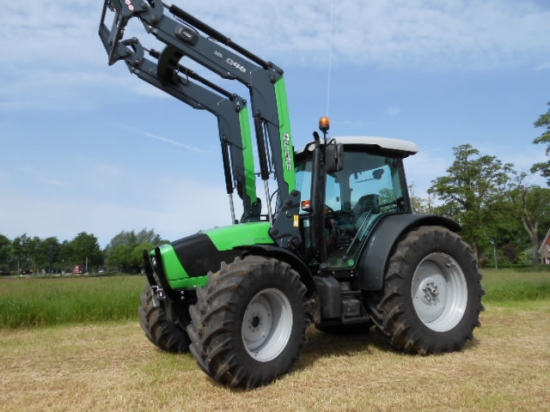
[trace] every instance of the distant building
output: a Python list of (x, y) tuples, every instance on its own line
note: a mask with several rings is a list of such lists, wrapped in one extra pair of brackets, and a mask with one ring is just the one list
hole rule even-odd
[(76, 265), (73, 270), (73, 274), (82, 274), (86, 273), (86, 270), (84, 265)]
[(541, 263), (546, 265), (550, 265), (550, 229), (549, 229), (541, 244), (540, 248), (538, 250), (538, 254), (540, 255), (541, 259)]

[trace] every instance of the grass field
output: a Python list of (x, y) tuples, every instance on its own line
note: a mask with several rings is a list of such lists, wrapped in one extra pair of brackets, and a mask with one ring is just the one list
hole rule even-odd
[[(216, 384), (200, 371), (191, 355), (170, 355), (157, 350), (145, 337), (137, 322), (136, 309), (144, 282), (144, 277), (80, 278), (76, 279), (0, 279), (0, 307), (3, 327), (0, 331), (0, 411), (271, 411), (394, 411), (417, 410), (458, 411), (550, 411), (550, 319), (549, 274), (530, 272), (485, 271), (486, 309), (481, 318), (483, 327), (475, 331), (476, 339), (464, 352), (435, 356), (412, 356), (395, 353), (375, 330), (362, 336), (336, 337), (325, 335), (312, 328), (308, 331), (308, 342), (296, 371), (271, 385), (248, 392), (227, 389)], [(34, 319), (29, 324), (5, 321), (4, 308), (23, 308), (29, 312), (61, 305), (73, 305), (80, 313), (75, 321), (65, 317), (28, 315), (22, 319)], [(83, 307), (104, 306), (92, 315), (82, 314), (79, 299)], [(128, 311), (118, 304), (123, 301), (133, 309)], [(32, 297), (41, 304), (24, 303)], [(57, 325), (47, 326), (53, 317)], [(132, 295), (126, 302), (125, 291)]]
[[(51, 278), (0, 278), (0, 329), (26, 327), (49, 326), (72, 323), (83, 323), (111, 321), (137, 320), (137, 309), (141, 292), (144, 288), (146, 281), (145, 276), (123, 276)], [(497, 302), (505, 306), (514, 306), (519, 302), (550, 299), (550, 272), (537, 271), (525, 272), (489, 269), (483, 271), (484, 277), (483, 283), (487, 293), (483, 302)]]
[(10, 328), (48, 326), (71, 323), (88, 323), (93, 322), (135, 320), (141, 292), (145, 287), (146, 281), (145, 276), (121, 276), (87, 277), (82, 276), (66, 278), (0, 278), (0, 328)]
[(483, 283), (487, 293), (484, 299), (487, 302), (512, 302), (547, 299), (550, 299), (550, 271), (519, 271), (508, 269), (499, 270), (489, 269), (482, 270), (483, 276)]

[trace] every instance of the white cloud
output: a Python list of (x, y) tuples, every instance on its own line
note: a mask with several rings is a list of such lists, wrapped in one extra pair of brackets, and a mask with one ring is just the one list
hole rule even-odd
[[(334, 63), (346, 62), (396, 68), (449, 69), (469, 70), (516, 66), (535, 61), (550, 51), (547, 40), (550, 35), (550, 9), (533, 1), (489, 0), (484, 2), (461, 0), (438, 2), (426, 0), (401, 0), (377, 1), (341, 0), (335, 3), (333, 21)], [(233, 39), (238, 39), (247, 46), (259, 50), (273, 50), (272, 60), (310, 64), (326, 60), (330, 41), (331, 1), (295, 0), (281, 0), (276, 4), (246, 1), (235, 4), (220, 0), (187, 7), (223, 32), (230, 33)]]
[(185, 150), (197, 153), (209, 153), (209, 150), (202, 149), (196, 146), (192, 146), (163, 136), (140, 129), (126, 125), (118, 125), (119, 128), (139, 135), (147, 137), (185, 149)]
[[(468, 69), (473, 64), (479, 67), (516, 64), (546, 53), (550, 50), (547, 40), (550, 34), (550, 8), (534, 1), (490, 0), (482, 2), (470, 0), (450, 0), (443, 2), (424, 0), (394, 0), (382, 1), (340, 0), (333, 4), (333, 38), (337, 60), (353, 61), (362, 64), (398, 66), (422, 65), (451, 66)], [(97, 34), (102, 5), (94, 0), (28, 0), (24, 2), (4, 4), (0, 20), (0, 47), (3, 51), (0, 60), (3, 66), (21, 68), (21, 63), (61, 70), (67, 67), (95, 67), (105, 65), (106, 55)], [(267, 52), (266, 58), (275, 61), (320, 61), (326, 59), (330, 37), (331, 5), (335, 0), (282, 0), (275, 2), (244, 0), (233, 2), (223, 0), (199, 1), (175, 2), (234, 40), (257, 52)], [(142, 40), (154, 37), (141, 30)]]
[(535, 70), (546, 70), (550, 69), (550, 62), (545, 62), (547, 63), (542, 63), (536, 66)]
[[(189, 0), (175, 3), (264, 58), (284, 66), (327, 64), (330, 42), (333, 46), (333, 65), (352, 64), (409, 70), (472, 70), (530, 66), (547, 70), (550, 50), (550, 8), (534, 1), (490, 0), (482, 2), (470, 0), (452, 0), (441, 2), (426, 0), (390, 0), (386, 1), (336, 0), (281, 0), (277, 2), (242, 0), (238, 2)], [(107, 66), (107, 57), (97, 33), (103, 4), (90, 0), (28, 0), (24, 2), (8, 2), (3, 5), (0, 24), (0, 111), (24, 110), (28, 109), (85, 110), (97, 104), (94, 92), (116, 86), (118, 90), (158, 96), (163, 94), (127, 75), (124, 63), (118, 62), (116, 70)], [(146, 33), (135, 18), (128, 32), (138, 34), (143, 43), (155, 42), (154, 37)]]
[(75, 185), (72, 183), (60, 180), (43, 177), (42, 177), (38, 179), (39, 181), (48, 185), (58, 186), (63, 187), (71, 187)]
[(388, 116), (393, 117), (398, 116), (403, 111), (401, 108), (397, 107), (389, 107), (386, 112)]
[(116, 165), (106, 164), (96, 164), (93, 168), (94, 171), (103, 175), (111, 177), (116, 177), (120, 175), (121, 173), (120, 167)]
[(31, 180), (37, 181), (49, 185), (63, 187), (71, 187), (75, 185), (71, 182), (64, 181), (55, 177), (52, 177), (52, 173), (56, 172), (52, 170), (46, 170), (36, 167), (32, 165), (21, 165), (16, 169), (20, 172), (25, 176)]
[(98, 72), (68, 66), (62, 69), (42, 67), (38, 68), (8, 69), (0, 69), (0, 74), (4, 74), (3, 81), (0, 79), (0, 110), (4, 111), (21, 110), (54, 110), (58, 111), (75, 110), (86, 110), (96, 106), (97, 102), (93, 95), (96, 90), (100, 89), (105, 91), (104, 96), (109, 95), (109, 91), (115, 87), (119, 89), (133, 88), (135, 79), (129, 76), (121, 76), (114, 71), (110, 73)]

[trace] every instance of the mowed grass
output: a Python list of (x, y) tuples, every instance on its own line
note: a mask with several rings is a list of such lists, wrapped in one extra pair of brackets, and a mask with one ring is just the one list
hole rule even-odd
[(295, 371), (270, 385), (248, 392), (222, 387), (207, 377), (199, 368), (191, 354), (173, 355), (159, 350), (147, 340), (138, 323), (137, 308), (146, 279), (142, 276), (54, 279), (0, 279), (0, 378), (0, 412), (25, 411), (255, 411), (397, 411), (420, 410), (455, 411), (550, 411), (550, 298), (548, 294), (548, 272), (484, 271), (485, 301), (486, 311), (481, 314), (482, 327), (475, 331), (476, 340), (461, 352), (435, 356), (410, 356), (395, 352), (375, 329), (364, 335), (350, 336), (328, 336), (312, 328), (308, 329), (308, 342)]
[(545, 411), (550, 410), (550, 301), (538, 301), (513, 312), (491, 303), (481, 317), (482, 327), (475, 332), (476, 341), (460, 352), (434, 356), (413, 356), (397, 353), (389, 347), (376, 330), (364, 335), (335, 337), (326, 335), (312, 328), (308, 332), (308, 340), (295, 371), (270, 385), (251, 391), (234, 390), (218, 385), (202, 372), (191, 355), (173, 355), (159, 351), (146, 339), (137, 322), (121, 322), (0, 331), (0, 412), (160, 411), (378, 411)]

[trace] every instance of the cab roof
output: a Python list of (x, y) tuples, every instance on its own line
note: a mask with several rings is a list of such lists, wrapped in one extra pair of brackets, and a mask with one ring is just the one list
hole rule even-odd
[[(403, 158), (418, 153), (418, 147), (415, 143), (408, 141), (399, 139), (371, 136), (339, 136), (337, 137), (332, 137), (328, 140), (334, 140), (338, 143), (346, 145), (351, 145), (372, 146), (380, 150), (387, 150), (400, 153)], [(314, 142), (310, 142), (306, 146), (303, 151), (312, 151), (314, 146)]]

